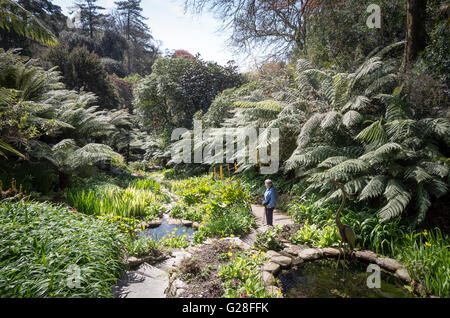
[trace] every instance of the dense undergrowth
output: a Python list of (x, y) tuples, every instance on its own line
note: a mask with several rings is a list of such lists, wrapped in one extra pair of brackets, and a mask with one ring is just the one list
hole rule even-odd
[(172, 216), (194, 221), (200, 223), (200, 229), (194, 234), (194, 238), (197, 243), (201, 242), (208, 237), (222, 237), (245, 234), (255, 225), (255, 220), (251, 212), (249, 195), (239, 183), (231, 180), (227, 180), (223, 182), (214, 180), (212, 176), (204, 176), (172, 181), (172, 191), (180, 196), (180, 200), (171, 212)]
[(113, 297), (111, 287), (116, 281), (124, 267), (122, 242), (124, 238), (118, 228), (90, 216), (72, 212), (68, 208), (58, 205), (20, 201), (16, 203), (5, 199), (0, 204), (0, 297)]

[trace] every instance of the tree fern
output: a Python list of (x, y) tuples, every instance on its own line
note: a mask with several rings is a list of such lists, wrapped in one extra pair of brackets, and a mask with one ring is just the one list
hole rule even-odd
[(56, 46), (58, 42), (53, 33), (38, 19), (16, 2), (12, 0), (0, 0), (0, 28), (10, 31), (14, 31), (18, 34), (50, 46)]

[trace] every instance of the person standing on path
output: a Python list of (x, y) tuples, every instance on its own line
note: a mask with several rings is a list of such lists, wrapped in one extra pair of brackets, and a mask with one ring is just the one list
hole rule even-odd
[(265, 207), (265, 213), (267, 225), (272, 226), (273, 226), (273, 212), (276, 205), (276, 191), (271, 180), (266, 180), (265, 183), (266, 190), (264, 196), (264, 200), (262, 203)]

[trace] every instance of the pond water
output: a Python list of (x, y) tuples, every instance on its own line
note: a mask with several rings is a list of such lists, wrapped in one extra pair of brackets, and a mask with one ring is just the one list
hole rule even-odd
[(337, 261), (322, 260), (317, 262), (309, 263), (303, 263), (292, 269), (281, 272), (278, 276), (282, 284), (282, 290), (285, 297), (290, 298), (345, 298), (349, 297), (354, 298), (404, 298), (415, 297), (404, 286), (405, 284), (400, 280), (382, 271), (381, 274), (381, 289), (367, 287), (367, 279), (372, 273), (366, 272), (368, 264), (355, 261), (346, 261), (346, 268), (344, 272), (343, 267), (343, 261), (340, 261), (339, 267), (336, 269)]
[(139, 232), (139, 236), (149, 236), (153, 237), (157, 241), (158, 241), (165, 237), (168, 237), (169, 233), (172, 237), (175, 236), (181, 236), (186, 235), (186, 240), (190, 241), (193, 239), (193, 235), (195, 231), (192, 227), (188, 227), (180, 224), (169, 224), (168, 221), (167, 215), (163, 215), (165, 216), (161, 220), (161, 225), (157, 227), (153, 228), (148, 228), (144, 230)]

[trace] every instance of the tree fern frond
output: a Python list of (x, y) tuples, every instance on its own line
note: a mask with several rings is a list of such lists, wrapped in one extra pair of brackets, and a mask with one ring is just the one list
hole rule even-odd
[(382, 120), (381, 119), (379, 120), (374, 122), (369, 126), (362, 130), (355, 138), (357, 140), (363, 141), (370, 144), (371, 143), (377, 144), (385, 142), (387, 140), (387, 136), (383, 128), (382, 124)]
[(343, 117), (342, 119), (342, 123), (348, 128), (355, 126), (359, 124), (363, 121), (363, 116), (358, 112), (353, 110), (349, 110), (351, 111), (346, 112)]
[(386, 185), (386, 176), (382, 175), (376, 175), (378, 176), (372, 177), (372, 178), (362, 190), (358, 198), (359, 201), (363, 201), (368, 199), (372, 199), (380, 196), (384, 193)]

